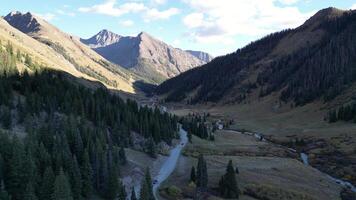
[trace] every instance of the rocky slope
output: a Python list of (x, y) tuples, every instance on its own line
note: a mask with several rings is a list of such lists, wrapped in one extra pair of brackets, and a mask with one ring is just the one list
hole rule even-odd
[(197, 51), (190, 50), (186, 50), (186, 52), (187, 52), (199, 59), (207, 63), (213, 60), (214, 57), (209, 54), (205, 52)]
[(139, 73), (157, 83), (168, 78), (171, 78), (183, 72), (206, 63), (210, 58), (209, 54), (195, 52), (190, 53), (173, 47), (165, 43), (154, 38), (147, 33), (143, 32), (134, 37), (126, 37), (115, 34), (106, 30), (103, 30), (91, 38), (87, 39), (81, 39), (81, 41), (92, 48), (101, 55), (112, 62)]
[(70, 70), (70, 73), (93, 80), (100, 81), (110, 88), (122, 90), (126, 92), (134, 93), (135, 91), (133, 84), (134, 80), (132, 74), (125, 69), (111, 63), (84, 44), (80, 42), (79, 38), (70, 35), (63, 32), (46, 21), (30, 13), (12, 12), (3, 18), (8, 22), (6, 23), (2, 20), (3, 29), (11, 29), (18, 36), (17, 40), (22, 41), (27, 40), (34, 44), (35, 42), (27, 37), (23, 39), (26, 35), (18, 33), (21, 31), (37, 41), (35, 45), (27, 47), (34, 51), (41, 51), (51, 49), (51, 54), (42, 53), (42, 56), (50, 63), (55, 63), (56, 67), (65, 70)]

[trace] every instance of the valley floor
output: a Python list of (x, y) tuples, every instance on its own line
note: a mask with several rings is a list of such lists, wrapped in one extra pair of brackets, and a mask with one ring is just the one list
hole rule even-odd
[[(341, 187), (324, 174), (313, 168), (305, 165), (300, 161), (292, 157), (299, 157), (289, 149), (273, 145), (267, 142), (261, 141), (252, 136), (232, 131), (221, 130), (217, 132), (215, 141), (207, 141), (194, 137), (192, 143), (188, 145), (184, 152), (185, 156), (180, 158), (176, 169), (171, 177), (165, 182), (161, 188), (161, 194), (168, 199), (174, 199), (178, 198), (167, 194), (167, 188), (174, 186), (179, 188), (182, 192), (180, 198), (193, 198), (195, 187), (189, 183), (189, 172), (192, 166), (195, 166), (197, 162), (197, 155), (202, 152), (207, 160), (209, 183), (209, 189), (211, 194), (217, 193), (217, 188), (219, 179), (225, 172), (226, 166), (229, 160), (232, 160), (235, 166), (239, 168), (238, 180), (239, 188), (244, 194), (240, 199), (296, 199), (340, 199), (340, 195)], [(209, 199), (217, 199), (213, 194)]]

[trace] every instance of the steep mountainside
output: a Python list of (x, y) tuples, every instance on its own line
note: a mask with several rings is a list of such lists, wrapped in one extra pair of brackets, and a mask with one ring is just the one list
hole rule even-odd
[(195, 55), (168, 45), (163, 42), (156, 39), (144, 32), (135, 37), (124, 37), (108, 31), (104, 30), (89, 39), (82, 39), (81, 41), (94, 49), (98, 53), (112, 62), (134, 71), (150, 79), (154, 82), (160, 82), (165, 79), (173, 77), (183, 72), (206, 63), (208, 55), (203, 54)]
[(356, 39), (354, 33), (356, 29), (356, 11), (343, 11), (333, 8), (329, 8), (320, 11), (301, 26), (295, 29), (272, 34), (245, 47), (231, 54), (217, 58), (202, 67), (191, 70), (165, 82), (158, 87), (157, 94), (166, 94), (167, 101), (177, 101), (186, 100), (192, 103), (209, 101), (231, 103), (252, 101), (276, 93), (281, 102), (292, 102), (296, 105), (302, 105), (317, 100), (329, 101), (340, 95), (342, 91), (350, 87), (356, 80), (356, 49), (355, 45)]
[(213, 58), (214, 57), (209, 54), (205, 52), (197, 51), (190, 50), (186, 50), (186, 52), (187, 52), (199, 59), (207, 63), (210, 62)]
[[(34, 51), (41, 51), (50, 47), (54, 55), (43, 53), (42, 56), (47, 57), (52, 56), (46, 60), (53, 63), (60, 68), (71, 68), (71, 71), (74, 71), (77, 76), (89, 77), (93, 80), (97, 80), (102, 82), (107, 86), (111, 88), (118, 89), (128, 92), (135, 92), (133, 85), (134, 81), (130, 72), (125, 69), (111, 63), (84, 44), (80, 42), (79, 38), (66, 34), (44, 20), (30, 13), (13, 12), (4, 17), (4, 18), (10, 25), (19, 30), (19, 31), (15, 31), (18, 36), (20, 31), (24, 33), (42, 43), (40, 46), (37, 42), (35, 46), (27, 46)], [(22, 33), (17, 39), (21, 41), (24, 36)], [(3, 23), (4, 27), (9, 24)], [(5, 29), (9, 29), (6, 26)], [(29, 40), (27, 37), (25, 40)], [(59, 62), (56, 60), (62, 60)]]

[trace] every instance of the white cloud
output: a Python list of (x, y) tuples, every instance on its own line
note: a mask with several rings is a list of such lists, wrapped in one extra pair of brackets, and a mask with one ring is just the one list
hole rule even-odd
[(183, 19), (183, 23), (190, 28), (196, 28), (202, 26), (204, 22), (204, 14), (202, 13), (192, 13), (188, 15)]
[(120, 25), (127, 27), (129, 27), (134, 25), (134, 22), (131, 20), (123, 20), (125, 21), (120, 21)]
[(287, 5), (291, 5), (296, 3), (300, 0), (277, 0), (281, 3)]
[(160, 11), (155, 8), (151, 8), (153, 9), (148, 9), (145, 14), (145, 19), (146, 21), (150, 21), (164, 19), (169, 19), (171, 17), (180, 13), (180, 10), (176, 8), (170, 8), (166, 10)]
[(356, 8), (356, 4), (353, 4), (351, 7), (352, 10), (355, 10)]
[(166, 0), (151, 0), (154, 2), (152, 3), (159, 4), (165, 4), (166, 2)]
[(239, 35), (253, 36), (257, 37), (276, 31), (288, 28), (293, 28), (302, 24), (313, 13), (301, 13), (297, 7), (287, 6), (277, 6), (276, 3), (282, 1), (286, 3), (296, 2), (296, 0), (218, 0), (182, 0), (194, 11), (183, 18), (183, 22), (189, 30), (189, 36), (194, 38), (195, 41), (200, 42), (220, 43), (229, 44), (233, 43), (233, 38)]
[[(176, 8), (169, 8), (165, 10), (159, 10), (156, 8), (147, 7), (142, 1), (138, 0), (132, 0), (128, 2), (118, 5), (117, 0), (108, 0), (102, 4), (98, 4), (88, 7), (81, 7), (77, 10), (84, 13), (92, 13), (101, 14), (105, 15), (118, 17), (126, 14), (135, 13), (140, 13), (146, 22), (157, 20), (168, 19), (173, 16), (181, 12)], [(167, 1), (163, 0), (154, 0), (154, 4), (163, 4)]]
[(139, 12), (145, 10), (146, 8), (143, 3), (139, 3), (131, 2), (125, 3), (119, 6), (116, 6), (116, 0), (109, 0), (102, 4), (100, 4), (94, 5), (90, 7), (83, 7), (79, 8), (80, 13), (81, 12), (88, 13), (94, 13), (107, 15), (112, 16), (120, 16), (125, 14)]
[(33, 14), (47, 21), (53, 21), (51, 20), (55, 19), (56, 16), (54, 14), (50, 13), (45, 13), (43, 14), (39, 13), (35, 13)]
[(76, 14), (73, 12), (69, 12), (64, 10), (58, 9), (56, 12), (61, 15), (69, 16), (74, 17)]

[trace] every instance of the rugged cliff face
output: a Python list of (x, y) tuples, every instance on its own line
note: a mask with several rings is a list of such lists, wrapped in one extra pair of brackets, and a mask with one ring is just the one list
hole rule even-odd
[(156, 82), (160, 82), (168, 78), (171, 78), (183, 72), (206, 63), (212, 58), (208, 54), (200, 52), (189, 52), (178, 49), (156, 39), (150, 35), (144, 32), (141, 33), (135, 37), (127, 37), (121, 36), (106, 30), (103, 30), (91, 38), (87, 39), (81, 39), (81, 41), (92, 48), (101, 55), (112, 62), (134, 71)]

